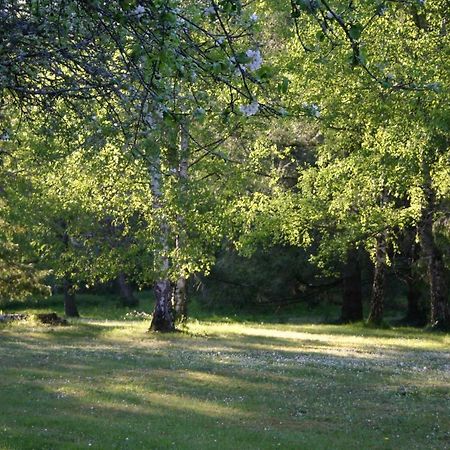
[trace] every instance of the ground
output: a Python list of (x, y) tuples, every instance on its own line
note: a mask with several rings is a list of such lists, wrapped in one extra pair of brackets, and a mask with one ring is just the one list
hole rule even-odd
[(312, 324), (281, 324), (206, 322), (192, 322), (183, 333), (156, 335), (147, 333), (148, 321), (86, 320), (75, 320), (70, 327), (51, 327), (29, 323), (0, 326), (0, 449), (273, 449), (450, 449), (450, 336), (410, 329), (372, 330), (361, 325), (343, 326)]

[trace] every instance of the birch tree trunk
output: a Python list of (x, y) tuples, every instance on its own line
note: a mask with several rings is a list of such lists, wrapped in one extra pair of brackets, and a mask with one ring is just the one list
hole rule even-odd
[[(181, 202), (185, 202), (188, 178), (189, 150), (189, 124), (187, 120), (183, 120), (180, 125), (180, 158), (178, 170), (178, 174), (180, 187), (180, 198)], [(173, 291), (173, 305), (175, 314), (175, 318), (177, 321), (184, 322), (187, 320), (187, 279), (185, 275), (181, 273), (175, 284)], [(175, 243), (177, 251), (183, 247), (183, 240), (180, 232), (176, 237)], [(184, 228), (185, 222), (183, 217), (180, 214), (177, 219), (180, 228)]]
[(173, 303), (175, 314), (176, 320), (182, 323), (187, 320), (187, 280), (184, 276), (180, 276), (175, 284), (173, 291)]
[[(162, 213), (159, 218), (160, 222), (159, 241), (159, 251), (155, 251), (155, 268), (160, 277), (154, 284), (154, 292), (156, 302), (149, 330), (159, 332), (170, 332), (175, 330), (171, 304), (171, 283), (169, 279), (169, 258), (168, 254), (169, 250), (169, 226)], [(161, 160), (159, 155), (149, 169), (151, 180), (151, 186), (153, 197), (153, 207), (156, 212), (161, 211), (162, 205), (162, 190), (161, 167)]]
[(372, 290), (370, 312), (368, 319), (368, 324), (379, 325), (382, 323), (384, 311), (385, 282), (386, 270), (386, 257), (387, 253), (385, 233), (380, 233), (377, 237), (376, 251), (374, 269), (374, 276)]

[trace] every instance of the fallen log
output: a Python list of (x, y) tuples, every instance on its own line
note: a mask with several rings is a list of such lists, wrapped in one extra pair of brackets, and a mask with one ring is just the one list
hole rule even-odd
[(5, 314), (0, 314), (0, 323), (5, 323), (15, 321), (22, 321), (27, 320), (31, 318), (35, 319), (43, 324), (52, 325), (57, 325), (64, 326), (69, 324), (66, 319), (57, 315), (58, 314), (54, 313), (43, 313), (31, 315), (29, 314), (21, 314), (17, 313)]
[(27, 320), (29, 316), (26, 314), (17, 314), (13, 313), (15, 314), (0, 314), (0, 322), (5, 322), (23, 320)]
[(60, 317), (55, 313), (47, 313), (43, 314), (36, 314), (35, 316), (41, 323), (51, 325), (61, 325), (63, 326), (68, 325), (68, 321), (64, 318)]

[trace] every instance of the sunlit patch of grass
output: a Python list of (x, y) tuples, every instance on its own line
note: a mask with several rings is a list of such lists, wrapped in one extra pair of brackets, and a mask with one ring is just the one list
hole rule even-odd
[(51, 327), (28, 323), (0, 326), (0, 448), (11, 449), (56, 448), (106, 448), (249, 449), (253, 448), (314, 449), (360, 449), (364, 448), (445, 449), (450, 439), (450, 370), (449, 335), (428, 333), (412, 329), (372, 330), (359, 325), (282, 324), (199, 322), (191, 322), (182, 333), (149, 334), (147, 322), (133, 321), (80, 319), (71, 321), (70, 327)]

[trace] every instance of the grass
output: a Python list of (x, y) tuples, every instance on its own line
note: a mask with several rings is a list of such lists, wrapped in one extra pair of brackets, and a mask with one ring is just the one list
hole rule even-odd
[(192, 321), (183, 334), (153, 335), (147, 333), (148, 322), (113, 320), (81, 319), (72, 321), (71, 327), (51, 328), (30, 323), (0, 325), (0, 449), (302, 449), (450, 449), (450, 336), (408, 328), (383, 330), (366, 329), (362, 324), (353, 325), (289, 324)]

